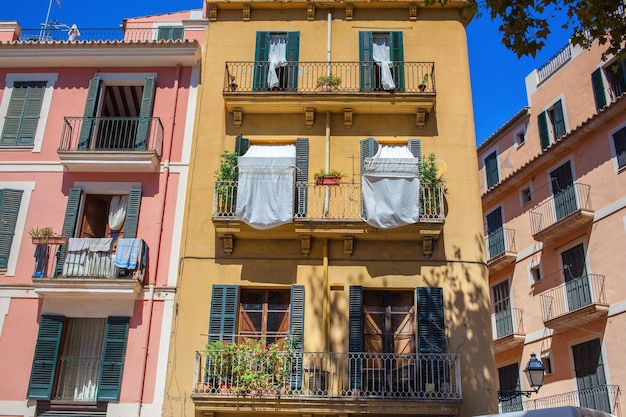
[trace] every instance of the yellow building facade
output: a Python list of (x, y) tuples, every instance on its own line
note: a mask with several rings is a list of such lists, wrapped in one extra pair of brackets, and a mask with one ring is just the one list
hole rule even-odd
[[(424, 7), (421, 3), (401, 2), (208, 1), (203, 9), (209, 24), (205, 46), (185, 218), (182, 233), (182, 250), (164, 406), (165, 416), (296, 415), (404, 415), (471, 416), (497, 410), (489, 308), (489, 295), (481, 216), (466, 34), (472, 2), (450, 1), (444, 6)], [(340, 184), (324, 185), (317, 173), (338, 171)]]

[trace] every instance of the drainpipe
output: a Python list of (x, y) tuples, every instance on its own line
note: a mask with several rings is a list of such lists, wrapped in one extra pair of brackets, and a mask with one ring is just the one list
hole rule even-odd
[[(167, 142), (163, 144), (164, 170), (162, 176), (164, 179), (161, 202), (161, 209), (157, 224), (159, 228), (155, 250), (155, 255), (156, 263), (154, 275), (155, 282), (158, 276), (160, 259), (161, 240), (163, 233), (163, 223), (170, 172), (169, 166), (174, 136), (175, 118), (179, 93), (179, 85), (181, 73), (181, 66), (179, 63), (176, 67), (174, 86), (174, 90), (175, 94), (171, 112), (171, 127), (169, 136)], [(145, 349), (145, 353), (142, 357), (140, 367), (142, 375), (139, 391), (137, 410), (136, 417), (140, 417), (143, 404), (143, 397), (146, 379), (148, 354), (152, 323), (155, 284), (151, 282), (149, 290), (147, 326), (146, 335), (143, 342), (142, 348)]]
[(323, 296), (324, 294), (323, 302), (323, 316), (325, 347), (325, 352), (330, 352), (330, 338), (328, 332), (330, 328), (330, 305), (329, 300), (330, 296), (329, 291), (329, 276), (328, 271), (329, 261), (328, 256), (329, 250), (328, 243), (328, 239), (324, 239), (323, 254)]

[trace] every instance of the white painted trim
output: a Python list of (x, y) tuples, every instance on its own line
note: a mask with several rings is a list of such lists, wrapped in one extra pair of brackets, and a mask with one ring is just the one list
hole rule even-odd
[[(58, 162), (39, 162), (34, 165), (32, 161), (19, 161), (15, 162), (13, 162), (0, 164), (0, 172), (64, 172), (63, 166)], [(9, 150), (3, 150), (4, 152)]]
[(33, 400), (24, 400), (20, 401), (0, 401), (0, 409), (3, 415), (11, 416), (15, 416), (34, 417), (35, 415), (37, 402)]
[(0, 182), (0, 189), (7, 188), (21, 190), (23, 191), (19, 211), (16, 222), (15, 232), (12, 243), (5, 276), (15, 276), (15, 273), (19, 256), (19, 251), (25, 232), (26, 218), (28, 213), (30, 201), (35, 185), (35, 181), (20, 181), (18, 182)]
[(527, 333), (525, 337), (524, 344), (529, 344), (537, 342), (549, 337), (553, 336), (553, 330), (548, 328), (545, 328), (538, 330), (531, 333)]
[[(182, 231), (183, 225), (183, 220), (186, 216), (185, 214), (187, 195), (188, 170), (180, 173), (180, 177), (178, 183), (178, 191), (176, 199), (176, 203), (173, 230), (178, 231)], [(182, 233), (173, 233), (170, 251), (170, 261), (167, 282), (167, 286), (176, 287), (177, 283), (179, 268), (179, 263), (178, 261), (181, 249), (181, 237)]]
[[(513, 132), (513, 137), (516, 149), (522, 146), (526, 143), (527, 139), (527, 132), (528, 122), (525, 122)], [(519, 133), (523, 133), (522, 134), (524, 138), (524, 141), (520, 143), (518, 140)]]
[(58, 77), (58, 73), (9, 73), (6, 77), (6, 84), (5, 89), (0, 106), (0, 134), (3, 130), (5, 121), (5, 117), (7, 112), (15, 81), (46, 81), (46, 85), (36, 132), (34, 139), (32, 151), (38, 153), (41, 149), (48, 117), (55, 83)]
[(74, 183), (74, 187), (81, 188), (84, 193), (91, 194), (108, 194), (112, 195), (128, 193), (131, 189), (142, 189), (142, 182), (102, 182), (104, 181), (96, 182), (78, 181)]
[(626, 300), (622, 300), (622, 301), (612, 304), (609, 306), (608, 317), (609, 317), (620, 314), (626, 312)]
[(593, 223), (597, 222), (625, 208), (626, 208), (626, 196), (625, 196), (595, 211), (594, 216)]
[(157, 73), (138, 73), (116, 72), (114, 73), (105, 72), (101, 73), (97, 73), (96, 76), (100, 78), (105, 84), (109, 84), (113, 85), (136, 84), (141, 83), (141, 85), (145, 82), (146, 78), (153, 77), (157, 78)]
[(182, 152), (181, 159), (181, 163), (189, 165), (190, 161), (190, 158), (193, 141), (195, 125), (196, 120), (195, 115), (197, 106), (198, 86), (200, 75), (200, 65), (193, 65), (191, 74), (189, 90), (184, 133)]
[(145, 405), (142, 415), (149, 415), (160, 416), (161, 411), (164, 402), (165, 394), (169, 352), (171, 332), (173, 320), (175, 303), (173, 299), (164, 302), (161, 333), (159, 343), (157, 363), (154, 385), (154, 397), (153, 401), (154, 409), (159, 411), (151, 413), (147, 411)]
[(2, 337), (2, 332), (5, 319), (8, 314), (11, 298), (5, 297), (0, 297), (0, 340)]

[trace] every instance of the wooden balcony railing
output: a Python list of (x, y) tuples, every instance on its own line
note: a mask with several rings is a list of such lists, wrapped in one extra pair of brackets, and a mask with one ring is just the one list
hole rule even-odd
[[(295, 190), (296, 198), (298, 202), (294, 211), (294, 220), (307, 221), (315, 221), (336, 220), (360, 222), (365, 220), (363, 216), (361, 183), (348, 183), (342, 182), (339, 186), (319, 186), (314, 183), (295, 183)], [(443, 184), (420, 187), (420, 200), (419, 205), (420, 209), (419, 222), (425, 222), (441, 223), (445, 220), (443, 194)], [(237, 181), (215, 182), (215, 188), (213, 208), (213, 219), (235, 219), (237, 188)]]
[(589, 274), (584, 276), (574, 279), (540, 294), (542, 317), (544, 322), (563, 316), (574, 311), (593, 304), (606, 304), (605, 279), (605, 275)]
[[(396, 89), (387, 91), (382, 88), (380, 65), (375, 62), (313, 62), (289, 61), (275, 70), (279, 81), (278, 86), (273, 87), (268, 85), (269, 62), (263, 61), (251, 62), (227, 62), (225, 70), (223, 92), (236, 94), (243, 93), (330, 93), (334, 92), (343, 93), (381, 93), (390, 92), (399, 93), (426, 94), (430, 95), (436, 93), (434, 62), (391, 62), (390, 69)], [(336, 87), (326, 88), (318, 83), (319, 78), (326, 75), (331, 75), (342, 80)]]

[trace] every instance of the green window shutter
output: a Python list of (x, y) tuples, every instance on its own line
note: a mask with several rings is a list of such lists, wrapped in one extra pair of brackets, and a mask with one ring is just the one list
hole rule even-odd
[[(82, 191), (80, 188), (72, 188), (69, 192), (62, 230), (62, 236), (74, 237), (78, 213), (80, 206)], [(64, 262), (67, 252), (67, 245), (60, 245), (58, 252), (57, 261), (55, 269), (55, 276), (59, 276), (62, 275)]]
[(620, 169), (626, 166), (626, 126), (613, 134), (613, 138), (615, 149), (616, 156), (618, 164), (618, 168)]
[(249, 139), (242, 136), (242, 134), (238, 134), (236, 138), (235, 143), (235, 151), (239, 156), (243, 156), (247, 151), (249, 147)]
[(0, 192), (0, 268), (7, 268), (10, 251), (15, 232), (16, 224), (23, 192), (22, 190), (2, 189)]
[(96, 114), (98, 100), (101, 84), (101, 80), (97, 77), (90, 79), (84, 111), (83, 119), (80, 131), (78, 143), (78, 150), (84, 150), (89, 149), (92, 131), (94, 124), (94, 118)]
[(184, 40), (184, 28), (179, 26), (163, 26), (158, 28), (157, 40)]
[(141, 108), (139, 114), (139, 118), (135, 140), (135, 150), (144, 150), (148, 149), (148, 144), (150, 136), (151, 119), (156, 81), (155, 77), (149, 77), (145, 79), (141, 103)]
[(421, 139), (409, 139), (407, 145), (414, 157), (418, 159), (418, 171), (421, 178), (422, 168), (422, 158)]
[(307, 190), (308, 172), (309, 144), (308, 138), (296, 138), (296, 188), (295, 211), (297, 217), (302, 218), (306, 217), (308, 189)]
[(417, 287), (416, 291), (418, 306), (418, 353), (446, 353), (446, 346), (443, 299), (443, 289), (438, 287)]
[(209, 342), (219, 340), (235, 342), (235, 338), (237, 326), (237, 315), (239, 303), (239, 287), (236, 285), (216, 285), (212, 286), (212, 295), (210, 308), (209, 329)]
[(486, 175), (487, 189), (489, 189), (495, 185), (499, 182), (499, 177), (497, 163), (497, 154), (495, 151), (486, 157), (485, 162), (485, 169)]
[(538, 125), (541, 147), (544, 151), (550, 144), (550, 139), (547, 122), (547, 116), (546, 112), (543, 112), (538, 115)]
[(137, 231), (141, 201), (142, 189), (131, 189), (129, 192), (126, 215), (124, 229), (124, 238), (137, 238)]
[(119, 401), (120, 393), (127, 341), (129, 325), (129, 317), (108, 317), (106, 326), (98, 386), (97, 397), (97, 401)]
[(39, 82), (16, 82), (14, 83), (8, 107), (3, 130), (0, 139), (0, 146), (32, 146), (34, 142), (47, 82), (43, 81)]
[(348, 351), (355, 354), (349, 356), (349, 378), (350, 382), (349, 387), (350, 390), (360, 389), (362, 385), (362, 363), (363, 359), (360, 354), (364, 351), (364, 341), (363, 334), (364, 330), (363, 309), (363, 290), (362, 286), (350, 286), (349, 293), (349, 317)]
[(606, 98), (603, 80), (602, 77), (602, 68), (598, 68), (591, 74), (592, 86), (595, 100), (596, 110), (600, 110), (602, 108), (606, 105)]
[(53, 316), (41, 315), (39, 330), (27, 394), (28, 399), (48, 400), (51, 398), (59, 350), (60, 348), (64, 317), (60, 316)]
[[(377, 140), (371, 137), (360, 141), (360, 160), (361, 174), (363, 173), (364, 167), (365, 158), (372, 157), (378, 152), (379, 144)], [(361, 206), (362, 210), (361, 216), (363, 219), (367, 219), (367, 214), (365, 210), (365, 205), (363, 199), (362, 200)]]
[(394, 83), (396, 84), (396, 91), (404, 91), (405, 87), (404, 67), (403, 62), (404, 62), (403, 47), (403, 33), (399, 31), (395, 31), (390, 33), (391, 40), (390, 55), (391, 60), (393, 63), (392, 71)]
[(288, 65), (286, 69), (288, 72), (288, 81), (287, 90), (292, 91), (297, 91), (298, 87), (298, 70), (300, 32), (287, 32), (286, 37), (286, 58)]
[(364, 31), (359, 31), (359, 58), (361, 70), (360, 73), (360, 87), (361, 91), (372, 91), (374, 88), (374, 68), (372, 47), (373, 41), (373, 36), (372, 32)]
[(290, 337), (294, 342), (294, 347), (299, 354), (294, 357), (291, 364), (290, 381), (292, 389), (300, 390), (302, 388), (303, 368), (302, 357), (304, 333), (304, 305), (305, 287), (302, 285), (292, 285), (290, 297), (291, 302), (290, 307)]
[(264, 90), (267, 85), (267, 76), (269, 68), (268, 58), (269, 48), (269, 38), (270, 32), (260, 31), (256, 33), (256, 41), (255, 58), (254, 71), (253, 90), (255, 91)]
[(555, 131), (555, 140), (559, 139), (566, 134), (565, 125), (565, 121), (562, 106), (561, 100), (558, 100), (553, 107), (553, 112), (554, 118), (553, 122)]

